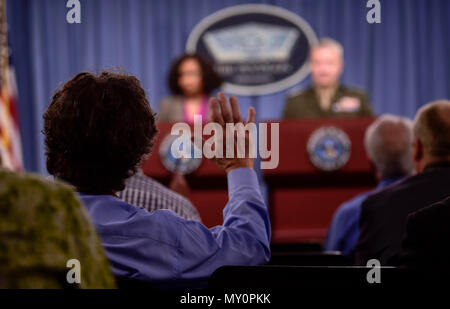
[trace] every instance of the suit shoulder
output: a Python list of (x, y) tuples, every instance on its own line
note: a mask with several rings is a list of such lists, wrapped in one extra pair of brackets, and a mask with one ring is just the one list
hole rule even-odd
[(365, 211), (369, 211), (373, 209), (373, 208), (378, 206), (376, 205), (381, 203), (380, 202), (384, 200), (390, 195), (392, 190), (388, 187), (370, 194), (365, 199), (362, 204), (362, 209)]
[(181, 97), (179, 96), (170, 96), (163, 98), (159, 103), (157, 117), (158, 121), (177, 121), (182, 120), (177, 118), (179, 118), (180, 110), (182, 110), (182, 105), (183, 101)]
[(387, 209), (391, 207), (393, 203), (397, 203), (402, 200), (414, 194), (414, 192), (417, 192), (417, 188), (421, 188), (426, 181), (427, 177), (428, 176), (423, 173), (417, 174), (395, 183), (373, 194), (369, 195), (367, 199), (363, 202), (363, 209), (366, 211), (383, 208)]
[(352, 87), (346, 86), (342, 86), (343, 92), (345, 95), (357, 97), (362, 98), (367, 98), (367, 93), (364, 91), (360, 89)]
[(300, 100), (311, 95), (313, 93), (313, 89), (311, 87), (304, 89), (300, 89), (289, 92), (286, 97), (288, 102), (292, 102), (296, 101), (300, 99)]
[(180, 96), (167, 96), (162, 99), (159, 104), (161, 106), (166, 105), (170, 105), (178, 103), (182, 103), (182, 100)]
[(397, 186), (401, 184), (403, 181), (398, 182), (392, 185), (376, 191), (368, 195), (364, 201), (362, 203), (362, 212), (366, 213), (374, 211), (387, 204), (387, 202), (391, 197), (394, 194), (398, 191), (398, 187)]
[(423, 175), (421, 174), (412, 175), (407, 177), (388, 186), (376, 192), (375, 194), (371, 195), (374, 199), (382, 197), (389, 197), (392, 195), (404, 194), (408, 194), (412, 190), (416, 190), (416, 186), (420, 185), (422, 183), (422, 179)]
[(411, 221), (428, 222), (434, 222), (438, 220), (443, 220), (448, 221), (450, 218), (450, 198), (447, 198), (446, 200), (430, 205), (410, 214), (409, 218)]

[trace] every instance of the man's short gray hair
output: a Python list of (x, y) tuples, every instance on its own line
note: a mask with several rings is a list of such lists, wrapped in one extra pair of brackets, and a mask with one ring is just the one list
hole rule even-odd
[(367, 154), (375, 166), (378, 172), (382, 178), (393, 177), (411, 174), (414, 168), (412, 158), (413, 128), (413, 124), (410, 119), (389, 114), (385, 114), (381, 116), (366, 130), (364, 142)]
[(317, 48), (333, 48), (337, 50), (341, 57), (342, 59), (344, 56), (344, 50), (342, 45), (337, 41), (333, 39), (329, 38), (321, 38), (317, 43), (312, 46), (311, 52), (312, 52)]
[(424, 152), (436, 158), (450, 159), (450, 101), (446, 100), (440, 100), (438, 101), (430, 102), (418, 110), (414, 123), (414, 137), (422, 142)]

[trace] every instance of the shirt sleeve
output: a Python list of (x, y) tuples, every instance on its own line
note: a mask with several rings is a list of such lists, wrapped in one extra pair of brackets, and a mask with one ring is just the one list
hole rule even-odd
[(342, 213), (341, 206), (335, 213), (333, 216), (323, 247), (324, 251), (341, 251), (343, 250), (339, 247), (340, 241), (342, 238), (342, 229), (341, 227), (343, 223)]
[(250, 169), (242, 168), (233, 170), (228, 173), (228, 188), (229, 200), (223, 212), (224, 220), (223, 225), (209, 229), (197, 222), (191, 221), (182, 221), (179, 243), (179, 253), (176, 265), (179, 279), (196, 279), (207, 278), (218, 268), (225, 265), (257, 265), (270, 261), (270, 246), (271, 228), (267, 208), (261, 195), (255, 171)]

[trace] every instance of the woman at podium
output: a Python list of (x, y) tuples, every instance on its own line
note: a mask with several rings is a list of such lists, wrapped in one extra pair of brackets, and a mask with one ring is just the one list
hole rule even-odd
[(222, 82), (222, 78), (214, 71), (213, 67), (208, 61), (198, 54), (184, 54), (173, 63), (169, 74), (168, 85), (172, 95), (162, 100), (159, 109), (159, 121), (164, 122), (180, 122), (194, 123), (194, 115), (201, 115), (203, 120), (206, 122), (208, 113), (208, 97), (213, 91), (221, 86)]

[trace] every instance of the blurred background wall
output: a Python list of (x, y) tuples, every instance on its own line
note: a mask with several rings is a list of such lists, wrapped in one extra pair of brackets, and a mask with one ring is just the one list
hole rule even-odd
[[(166, 78), (171, 61), (184, 51), (187, 38), (194, 26), (203, 18), (216, 11), (233, 5), (249, 3), (261, 3), (279, 6), (298, 14), (310, 24), (319, 37), (327, 36), (340, 41), (345, 49), (345, 70), (342, 82), (368, 91), (377, 114), (387, 112), (412, 117), (418, 108), (428, 101), (440, 98), (450, 98), (450, 0), (381, 0), (382, 10), (382, 24), (368, 24), (366, 20), (367, 9), (365, 0), (268, 0), (264, 1), (224, 0), (81, 0), (82, 24), (67, 24), (66, 19), (66, 0), (8, 0), (8, 18), (10, 30), (10, 41), (18, 80), (20, 122), (25, 166), (26, 170), (46, 173), (42, 131), (42, 115), (55, 89), (78, 72), (86, 70), (96, 72), (104, 68), (119, 66), (140, 78), (154, 109), (158, 109), (159, 100), (167, 94)], [(309, 78), (301, 83), (283, 92), (255, 98), (239, 97), (243, 110), (253, 104), (257, 107), (258, 119), (279, 119), (282, 113), (286, 92), (309, 85)]]

